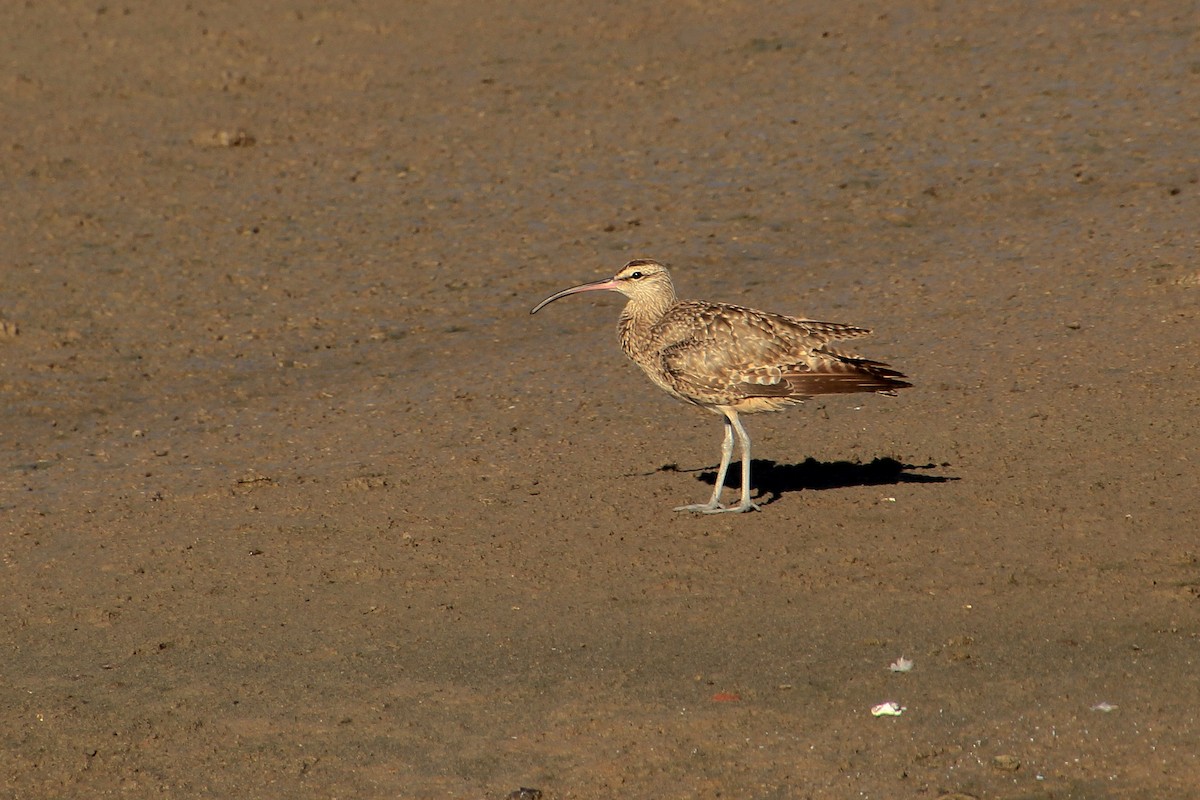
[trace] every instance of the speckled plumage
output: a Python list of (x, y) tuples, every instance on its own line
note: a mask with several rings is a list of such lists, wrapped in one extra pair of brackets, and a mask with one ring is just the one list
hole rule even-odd
[[(801, 319), (732, 305), (699, 301), (678, 301), (668, 270), (656, 261), (639, 259), (630, 262), (611, 279), (577, 286), (552, 295), (532, 310), (534, 314), (548, 303), (570, 294), (596, 290), (618, 291), (629, 298), (617, 325), (623, 350), (655, 384), (674, 397), (723, 415), (726, 419), (726, 436), (716, 488), (710, 503), (680, 508), (705, 512), (750, 510), (757, 507), (749, 499), (749, 439), (738, 419), (738, 414), (781, 410), (815, 395), (864, 392), (888, 393), (909, 386), (903, 375), (884, 364), (835, 347), (830, 343), (863, 337), (871, 331), (848, 325)], [(742, 503), (727, 509), (718, 502), (731, 456), (733, 429), (742, 441), (743, 469)]]

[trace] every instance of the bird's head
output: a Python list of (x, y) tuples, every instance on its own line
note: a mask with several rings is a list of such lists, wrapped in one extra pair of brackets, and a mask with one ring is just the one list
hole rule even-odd
[(563, 297), (581, 292), (605, 290), (618, 292), (626, 296), (634, 303), (648, 303), (668, 305), (676, 299), (674, 289), (667, 267), (655, 261), (646, 259), (637, 259), (629, 262), (611, 278), (565, 289), (545, 299), (531, 310), (532, 315), (548, 304)]

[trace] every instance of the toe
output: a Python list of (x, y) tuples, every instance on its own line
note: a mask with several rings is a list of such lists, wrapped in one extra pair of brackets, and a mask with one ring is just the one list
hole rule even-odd
[(707, 504), (691, 504), (677, 507), (673, 510), (678, 511), (688, 511), (696, 513), (715, 513), (726, 510), (726, 509), (719, 505)]

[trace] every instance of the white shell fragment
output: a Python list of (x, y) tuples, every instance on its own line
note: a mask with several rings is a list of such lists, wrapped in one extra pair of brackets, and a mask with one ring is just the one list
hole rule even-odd
[(876, 717), (887, 716), (900, 716), (906, 708), (893, 701), (888, 701), (871, 707), (871, 714)]
[(1104, 712), (1110, 712), (1118, 708), (1118, 706), (1105, 702), (1101, 702), (1092, 706), (1090, 710)]
[(902, 656), (901, 656), (889, 665), (888, 669), (892, 672), (899, 673), (906, 673), (912, 670), (914, 665), (913, 661)]

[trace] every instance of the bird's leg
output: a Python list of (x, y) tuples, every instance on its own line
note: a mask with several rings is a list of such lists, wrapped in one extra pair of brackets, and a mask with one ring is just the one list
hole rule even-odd
[(742, 474), (741, 500), (738, 506), (724, 509), (720, 509), (725, 511), (742, 512), (754, 510), (759, 510), (759, 506), (751, 501), (750, 497), (751, 487), (750, 477), (751, 469), (750, 438), (734, 412), (731, 417), (732, 422), (741, 440)]
[[(743, 512), (759, 510), (759, 506), (750, 500), (750, 471), (751, 461), (749, 436), (740, 421), (736, 412), (730, 409), (721, 408), (726, 417), (726, 437), (723, 449), (723, 458), (716, 489), (709, 504), (683, 507), (685, 509), (704, 513)], [(731, 434), (735, 430), (741, 444), (742, 466), (742, 481), (741, 500), (738, 506), (722, 507), (717, 501), (732, 454), (733, 448)]]
[(719, 500), (733, 453), (733, 428), (730, 418), (726, 417), (724, 421), (724, 438), (722, 448), (722, 459), (718, 472), (712, 496), (707, 504), (694, 504), (677, 507), (673, 510), (680, 511), (690, 511), (704, 513), (712, 513), (726, 510), (720, 505)]

